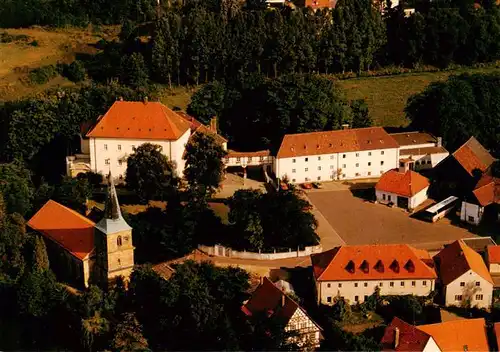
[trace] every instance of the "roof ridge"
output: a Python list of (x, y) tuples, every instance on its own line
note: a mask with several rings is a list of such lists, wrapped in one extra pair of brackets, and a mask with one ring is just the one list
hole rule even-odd
[(55, 204), (68, 210), (75, 215), (76, 215), (87, 222), (88, 223), (92, 225), (95, 225), (95, 223), (91, 220), (81, 214), (73, 209), (70, 208), (52, 199), (49, 199), (39, 211), (45, 207), (50, 202)]
[(321, 279), (323, 275), (327, 270), (330, 266), (335, 258), (345, 245), (341, 245), (333, 248), (325, 252), (322, 252), (321, 254), (330, 252), (334, 252), (333, 256), (332, 257), (324, 269), (321, 273), (316, 280), (321, 280)]

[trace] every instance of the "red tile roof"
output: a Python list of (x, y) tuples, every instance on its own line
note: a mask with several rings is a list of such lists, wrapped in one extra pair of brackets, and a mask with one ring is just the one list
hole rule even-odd
[(480, 254), (478, 253), (468, 246), (461, 240), (457, 240), (443, 249), (434, 257), (438, 265), (439, 273), (440, 278), (444, 285), (447, 285), (468, 271), (471, 270), (487, 281), (493, 284), (493, 281), (489, 272)]
[(500, 351), (500, 322), (496, 322), (495, 324), (494, 322), (494, 332), (496, 339), (496, 351)]
[(50, 199), (28, 222), (27, 225), (47, 238), (55, 242), (65, 249), (74, 256), (82, 260), (86, 258), (94, 249), (94, 227), (95, 223), (75, 211), (60, 204)]
[[(254, 292), (246, 304), (242, 307), (242, 311), (247, 315), (250, 316), (257, 313), (267, 313), (269, 316), (274, 315), (282, 320), (285, 326), (298, 308), (301, 310), (307, 315), (307, 313), (292, 299), (277, 287), (266, 277), (264, 277), (262, 283)], [(312, 322), (319, 328), (316, 323)]]
[(226, 156), (227, 158), (240, 157), (255, 157), (266, 156), (270, 156), (271, 154), (270, 150), (264, 150), (252, 152), (241, 152), (232, 150), (228, 150), (228, 155)]
[(164, 105), (158, 102), (136, 102), (116, 101), (106, 113), (106, 114), (99, 119), (97, 123), (91, 131), (87, 133), (87, 137), (114, 138), (147, 139), (178, 140), (190, 127), (190, 123)]
[(500, 178), (493, 177), (488, 174), (484, 174), (478, 182), (475, 187), (473, 193), (479, 204), (483, 207), (495, 203), (500, 203)]
[(418, 329), (430, 335), (434, 339), (441, 351), (448, 351), (452, 352), (461, 351), (489, 351), (488, 339), (487, 336), (485, 318), (478, 318), (476, 319), (460, 319), (434, 324), (423, 325), (417, 326)]
[(500, 263), (500, 246), (496, 245), (490, 245), (487, 248), (488, 263)]
[(482, 171), (482, 172), (486, 171), (489, 167), (495, 160), (487, 150), (472, 136), (469, 140), (453, 153), (453, 156), (462, 167), (471, 175), (472, 175), (473, 170), (478, 169)]
[(277, 158), (286, 158), (298, 156), (318, 155), (335, 153), (383, 149), (398, 148), (397, 142), (381, 127), (364, 128), (321, 132), (290, 134), (285, 135), (279, 150), (277, 154)]
[(175, 112), (185, 120), (190, 123), (190, 128), (193, 133), (199, 126), (203, 126), (203, 124), (199, 121), (193, 117), (184, 112), (180, 111), (177, 111)]
[[(385, 328), (384, 335), (381, 341), (384, 351), (423, 351), (431, 336), (415, 327), (416, 326), (407, 323), (397, 317), (394, 317), (391, 323)], [(395, 347), (395, 334), (396, 328), (399, 329), (399, 338), (398, 345)]]
[(391, 133), (390, 136), (393, 137), (400, 146), (410, 146), (426, 144), (436, 143), (437, 141), (436, 137), (428, 133), (422, 132), (403, 132), (399, 133)]
[(431, 258), (427, 252), (423, 250), (417, 250), (410, 246), (405, 244), (391, 244), (387, 245), (373, 245), (341, 246), (319, 254), (315, 254), (311, 255), (314, 275), (317, 281), (358, 280), (368, 280), (409, 279), (413, 278), (430, 279), (436, 279), (437, 275), (431, 265)]
[(376, 184), (375, 189), (380, 191), (392, 193), (407, 197), (411, 197), (428, 187), (429, 187), (429, 180), (425, 177), (416, 172), (409, 170), (405, 173), (400, 172), (396, 169), (394, 170), (390, 170), (384, 173)]

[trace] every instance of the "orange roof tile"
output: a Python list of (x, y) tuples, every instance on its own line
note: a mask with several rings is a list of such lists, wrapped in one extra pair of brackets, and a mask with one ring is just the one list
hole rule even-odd
[(228, 155), (226, 156), (227, 158), (236, 157), (255, 157), (266, 156), (270, 156), (271, 154), (270, 150), (265, 150), (250, 152), (241, 152), (232, 150), (228, 150)]
[(478, 182), (475, 187), (473, 193), (479, 204), (484, 207), (493, 203), (500, 203), (500, 178), (493, 177), (488, 174), (484, 174)]
[(500, 246), (496, 245), (489, 245), (488, 247), (487, 245), (487, 250), (488, 262), (491, 263), (500, 263)]
[(472, 175), (473, 170), (478, 169), (482, 171), (486, 171), (489, 167), (495, 160), (487, 150), (472, 136), (469, 140), (453, 153), (453, 156), (462, 167), (471, 175)]
[(353, 280), (408, 279), (412, 278), (433, 279), (437, 278), (436, 271), (424, 262), (432, 259), (426, 251), (415, 251), (411, 246), (404, 244), (389, 244), (387, 245), (373, 245), (341, 246), (319, 254), (315, 254), (311, 255), (314, 277), (319, 281)]
[(430, 335), (434, 339), (441, 351), (489, 351), (485, 320), (484, 318), (479, 318), (475, 319), (460, 319), (434, 324), (423, 325), (417, 326), (418, 329)]
[(47, 238), (55, 242), (65, 249), (74, 256), (82, 260), (86, 258), (94, 249), (94, 227), (95, 223), (75, 211), (60, 204), (50, 199), (28, 222), (27, 225)]
[(397, 148), (398, 146), (397, 142), (381, 127), (364, 128), (332, 131), (291, 134), (285, 135), (279, 150), (277, 154), (277, 158), (286, 158), (298, 156), (318, 155), (345, 152)]
[(193, 133), (198, 127), (203, 125), (202, 123), (193, 117), (184, 112), (181, 111), (177, 111), (175, 112), (185, 120), (190, 123), (190, 128)]
[(87, 133), (87, 137), (115, 138), (148, 139), (177, 140), (187, 131), (190, 129), (190, 123), (176, 113), (159, 102), (136, 102), (116, 101), (110, 108), (105, 115), (100, 118), (97, 123), (91, 131)]
[(435, 257), (438, 267), (441, 280), (445, 286), (450, 283), (468, 271), (471, 270), (484, 279), (493, 284), (493, 281), (489, 272), (480, 254), (475, 251), (467, 245), (461, 240), (457, 240), (440, 251)]
[[(414, 352), (419, 351), (423, 351), (431, 336), (415, 327), (416, 326), (407, 323), (397, 317), (394, 317), (391, 323), (386, 328), (383, 337), (381, 341), (384, 351), (410, 351)], [(396, 328), (399, 329), (399, 341), (397, 346), (395, 346), (395, 332)]]
[(390, 136), (393, 137), (400, 146), (409, 146), (427, 144), (436, 143), (437, 141), (436, 137), (428, 133), (422, 132), (418, 132), (412, 131), (414, 132), (409, 132), (391, 133)]
[(390, 170), (384, 173), (376, 184), (375, 189), (381, 191), (392, 193), (407, 197), (411, 197), (428, 187), (429, 187), (429, 180), (425, 177), (416, 172), (409, 170), (405, 173), (400, 172), (396, 170)]
[(496, 322), (495, 324), (494, 322), (494, 332), (496, 339), (496, 351), (499, 351), (500, 349), (500, 322)]

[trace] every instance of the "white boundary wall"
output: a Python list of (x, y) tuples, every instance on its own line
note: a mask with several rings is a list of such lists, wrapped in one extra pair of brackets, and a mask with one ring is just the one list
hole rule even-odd
[(265, 260), (271, 260), (291, 258), (297, 257), (308, 256), (312, 254), (322, 252), (322, 247), (321, 245), (305, 247), (303, 251), (289, 249), (288, 252), (260, 253), (243, 251), (237, 251), (225, 246), (219, 245), (209, 246), (199, 245), (198, 249), (212, 256), (223, 257), (237, 258), (242, 259)]

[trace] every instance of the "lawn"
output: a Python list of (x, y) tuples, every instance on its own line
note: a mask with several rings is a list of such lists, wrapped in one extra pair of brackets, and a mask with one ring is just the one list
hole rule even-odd
[(452, 71), (435, 72), (408, 74), (392, 76), (359, 78), (343, 80), (339, 81), (340, 86), (344, 89), (349, 100), (356, 99), (365, 99), (368, 105), (372, 117), (377, 125), (397, 127), (401, 126), (405, 126), (409, 123), (404, 114), (404, 108), (409, 97), (414, 94), (422, 91), (432, 82), (446, 80), (451, 74), (472, 73), (491, 73), (500, 70), (493, 66), (492, 68), (464, 69)]
[(192, 87), (190, 86), (186, 87), (182, 86), (176, 86), (172, 88), (168, 88), (167, 86), (159, 86), (159, 100), (168, 107), (173, 109), (176, 108), (186, 111), (187, 107), (190, 102), (192, 96), (200, 86), (196, 87), (196, 86)]
[(75, 55), (79, 53), (93, 54), (98, 51), (93, 45), (103, 38), (108, 39), (115, 38), (118, 33), (119, 27), (104, 27), (97, 32), (90, 29), (80, 29), (72, 28), (51, 30), (38, 27), (21, 29), (1, 29), (0, 32), (6, 31), (9, 35), (26, 35), (30, 38), (26, 41), (20, 41), (8, 43), (0, 43), (0, 102), (17, 99), (26, 96), (31, 96), (53, 87), (62, 86), (71, 86), (75, 84), (61, 77), (56, 77), (44, 85), (30, 85), (26, 79), (28, 73), (31, 69), (60, 62), (69, 63), (75, 59)]

